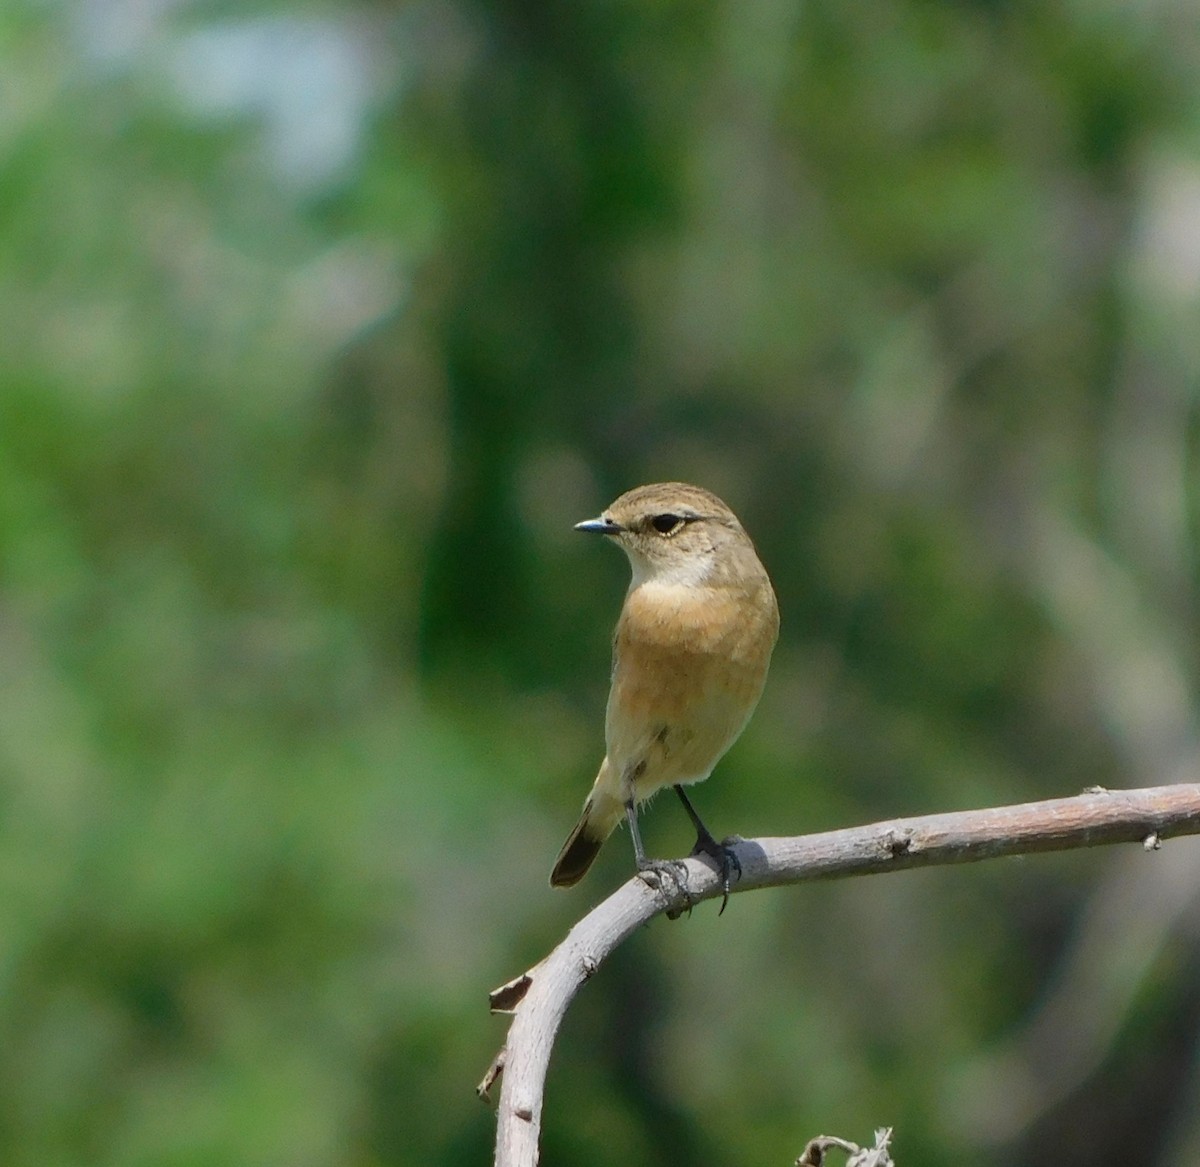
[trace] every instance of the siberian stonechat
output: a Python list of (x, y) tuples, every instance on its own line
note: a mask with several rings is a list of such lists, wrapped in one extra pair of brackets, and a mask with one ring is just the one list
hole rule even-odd
[(705, 780), (745, 727), (762, 693), (780, 622), (773, 588), (750, 539), (732, 511), (711, 492), (679, 482), (641, 486), (622, 495), (600, 517), (577, 524), (576, 530), (607, 535), (621, 546), (630, 560), (633, 575), (614, 634), (613, 670), (606, 717), (606, 753), (579, 820), (561, 850), (550, 877), (552, 886), (571, 886), (580, 880), (623, 815), (628, 821), (639, 872), (671, 866), (646, 857), (638, 828), (637, 807), (662, 787), (673, 786), (698, 833), (693, 854), (708, 853), (720, 866), (726, 897), (735, 856), (706, 830), (682, 787)]

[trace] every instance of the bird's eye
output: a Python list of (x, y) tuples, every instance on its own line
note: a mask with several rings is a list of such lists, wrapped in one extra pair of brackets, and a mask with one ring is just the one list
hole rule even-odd
[(683, 522), (683, 519), (674, 514), (667, 513), (653, 516), (650, 521), (654, 529), (661, 534), (665, 535), (673, 533)]

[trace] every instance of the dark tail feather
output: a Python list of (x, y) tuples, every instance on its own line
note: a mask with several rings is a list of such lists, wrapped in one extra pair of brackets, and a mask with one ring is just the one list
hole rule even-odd
[(560, 851), (550, 877), (550, 885), (556, 887), (570, 887), (580, 881), (591, 866), (606, 838), (608, 832), (599, 833), (589, 815), (590, 803)]

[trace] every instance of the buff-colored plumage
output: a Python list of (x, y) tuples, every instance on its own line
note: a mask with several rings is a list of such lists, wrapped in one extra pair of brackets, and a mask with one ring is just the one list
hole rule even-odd
[[(704, 780), (742, 731), (761, 695), (778, 630), (778, 611), (772, 586), (751, 542), (732, 511), (716, 496), (693, 485), (666, 483), (639, 487), (619, 497), (600, 518), (580, 524), (578, 529), (606, 534), (620, 544), (631, 561), (632, 577), (614, 637), (613, 674), (606, 719), (606, 754), (580, 819), (563, 848), (550, 879), (555, 886), (570, 886), (583, 877), (600, 847), (625, 814), (636, 828), (636, 805), (666, 785), (681, 786)], [(640, 842), (635, 829), (634, 842), (641, 863)]]

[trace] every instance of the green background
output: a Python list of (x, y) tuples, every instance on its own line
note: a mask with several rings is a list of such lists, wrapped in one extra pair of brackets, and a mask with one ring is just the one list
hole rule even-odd
[[(0, 14), (0, 1163), (13, 1167), (247, 1164), (456, 1167), (490, 1161), (494, 1118), (472, 1093), (506, 1029), (485, 994), (535, 961), (632, 868), (623, 833), (580, 888), (553, 893), (546, 875), (599, 763), (610, 631), (628, 575), (620, 554), (570, 531), (635, 483), (682, 477), (721, 493), (753, 534), (779, 593), (784, 629), (760, 712), (696, 802), (716, 833), (790, 834), (914, 814), (1195, 778), (1200, 617), (1200, 26), (1191, 1), (603, 0), (272, 5), (169, 0), (13, 1)], [(787, 1165), (818, 1132), (863, 1140), (892, 1124), (902, 1167), (1200, 1163), (1200, 848), (1184, 839), (1151, 856), (1120, 848), (755, 893), (637, 933), (586, 988), (567, 1018), (548, 1081), (544, 1162), (554, 1165)], [(676, 855), (691, 843), (682, 814), (664, 799), (644, 817), (650, 851)]]

